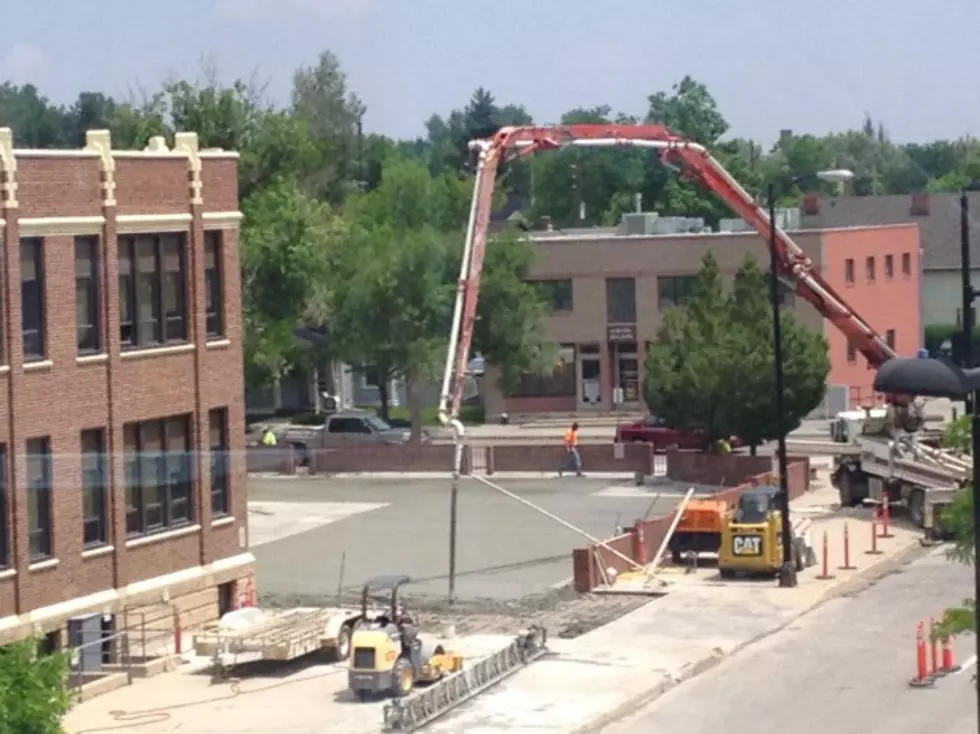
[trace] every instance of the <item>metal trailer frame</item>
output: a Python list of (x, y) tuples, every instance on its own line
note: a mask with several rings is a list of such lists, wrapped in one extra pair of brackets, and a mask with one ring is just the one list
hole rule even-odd
[(350, 635), (352, 629), (362, 617), (360, 611), (340, 608), (293, 609), (285, 612), (270, 612), (268, 617), (259, 623), (236, 629), (220, 627), (220, 623), (208, 627), (193, 636), (193, 649), (197, 655), (211, 658), (216, 668), (216, 677), (222, 677), (237, 665), (261, 661), (287, 662), (321, 650), (339, 649), (344, 634)]

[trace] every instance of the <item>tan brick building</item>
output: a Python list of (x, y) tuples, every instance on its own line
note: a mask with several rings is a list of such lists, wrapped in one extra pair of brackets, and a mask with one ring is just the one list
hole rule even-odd
[(103, 626), (119, 628), (122, 610), (157, 606), (185, 608), (199, 620), (234, 602), (237, 582), (248, 576), (254, 560), (248, 551), (244, 453), (237, 153), (199, 149), (196, 133), (178, 133), (173, 150), (159, 137), (145, 151), (113, 151), (108, 131), (90, 131), (82, 150), (16, 150), (10, 129), (0, 129), (2, 266), (0, 332), (0, 642), (36, 632), (59, 633), (70, 619), (89, 614), (103, 615)]
[[(517, 393), (506, 397), (496, 388), (495, 371), (489, 367), (483, 389), (488, 416), (492, 419), (504, 412), (514, 416), (548, 413), (556, 414), (643, 410), (642, 395), (643, 363), (647, 345), (655, 339), (665, 311), (686, 299), (705, 252), (713, 251), (723, 276), (731, 278), (749, 254), (768, 270), (768, 249), (756, 232), (653, 235), (626, 235), (621, 228), (532, 233), (537, 255), (531, 277), (544, 288), (553, 308), (546, 325), (549, 338), (559, 345), (558, 363), (553, 375), (529, 378)], [(919, 232), (914, 223), (887, 226), (793, 231), (791, 235), (829, 283), (903, 355), (914, 356), (921, 344)], [(824, 334), (829, 342), (832, 367), (827, 384), (841, 387), (834, 393), (854, 405), (873, 399), (873, 372), (838, 330), (808, 303), (787, 289), (785, 303), (803, 324)]]

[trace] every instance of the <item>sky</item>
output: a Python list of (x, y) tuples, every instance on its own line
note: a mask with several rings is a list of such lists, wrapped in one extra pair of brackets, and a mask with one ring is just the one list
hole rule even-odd
[(686, 74), (706, 84), (731, 126), (730, 134), (772, 143), (780, 129), (821, 134), (860, 126), (866, 112), (898, 142), (925, 141), (977, 133), (980, 126), (980, 94), (976, 62), (980, 24), (978, 0), (827, 0), (789, 3), (781, 0), (496, 0), (169, 0), (163, 3), (128, 0), (39, 0), (15, 3), (10, 0), (0, 16), (5, 36), (0, 47), (0, 79), (33, 84), (57, 103), (70, 103), (80, 90), (101, 91), (123, 98), (154, 88), (169, 77), (202, 78), (205, 66), (215, 68), (222, 79), (253, 78), (263, 83), (272, 102), (287, 103), (293, 70), (313, 63), (324, 48), (338, 55), (354, 91), (366, 102), (365, 130), (403, 138), (422, 135), (427, 117), (463, 106), (477, 86), (488, 87), (500, 104), (522, 103), (539, 123), (555, 122), (567, 109), (608, 104), (615, 111), (643, 115), (649, 94), (667, 90)]

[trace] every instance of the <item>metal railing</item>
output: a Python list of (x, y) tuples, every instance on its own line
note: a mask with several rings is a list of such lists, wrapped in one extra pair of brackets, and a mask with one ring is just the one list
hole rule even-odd
[(466, 669), (402, 699), (397, 699), (384, 706), (384, 731), (404, 733), (414, 732), (501, 681), (547, 653), (547, 634), (544, 628), (532, 625), (528, 630), (517, 636), (510, 645)]
[[(68, 649), (69, 661), (69, 669), (66, 683), (68, 690), (76, 695), (84, 685), (115, 674), (125, 674), (129, 685), (133, 680), (133, 662), (130, 653), (130, 637), (126, 630), (122, 630), (79, 645), (70, 645)], [(113, 666), (107, 670), (106, 666)]]

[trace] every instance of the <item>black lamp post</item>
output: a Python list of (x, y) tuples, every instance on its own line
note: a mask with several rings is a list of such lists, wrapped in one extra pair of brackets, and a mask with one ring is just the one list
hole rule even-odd
[[(779, 261), (776, 240), (776, 209), (777, 193), (774, 185), (771, 181), (768, 186), (768, 210), (770, 222), (769, 236), (770, 272), (770, 295), (773, 318), (773, 336), (775, 383), (775, 408), (777, 432), (777, 454), (780, 494), (783, 553), (783, 561), (779, 575), (779, 586), (784, 587), (795, 587), (797, 583), (793, 549), (792, 527), (790, 517), (790, 500), (788, 486), (784, 399), (784, 388), (779, 271)], [(793, 178), (783, 192), (804, 181), (818, 179), (830, 182), (843, 182), (854, 178), (853, 172), (842, 169), (810, 172)]]

